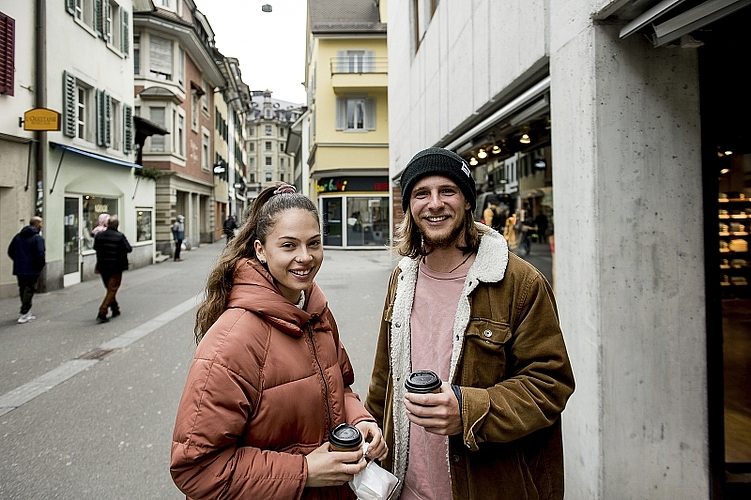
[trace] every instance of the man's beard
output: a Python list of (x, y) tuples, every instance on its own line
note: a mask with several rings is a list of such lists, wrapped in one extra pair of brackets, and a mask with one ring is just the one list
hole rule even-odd
[(446, 248), (453, 246), (457, 246), (457, 244), (464, 228), (464, 224), (459, 224), (454, 227), (451, 230), (448, 234), (434, 238), (421, 231), (424, 246), (430, 248), (428, 249)]

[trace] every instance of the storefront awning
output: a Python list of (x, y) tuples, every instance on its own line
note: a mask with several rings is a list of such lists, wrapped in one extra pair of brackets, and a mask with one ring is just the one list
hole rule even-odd
[(58, 164), (53, 182), (50, 188), (50, 194), (53, 192), (55, 185), (65, 154), (69, 151), (72, 153), (91, 158), (100, 161), (130, 168), (142, 169), (142, 166), (135, 163), (125, 161), (90, 152), (69, 146), (52, 142), (49, 144), (55, 147), (53, 148), (63, 150)]

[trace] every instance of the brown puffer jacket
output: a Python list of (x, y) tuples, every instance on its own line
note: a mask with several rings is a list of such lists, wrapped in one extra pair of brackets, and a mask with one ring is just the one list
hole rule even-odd
[(323, 293), (315, 283), (307, 290), (304, 311), (282, 297), (268, 272), (255, 261), (243, 260), (237, 266), (227, 309), (209, 330), (198, 346), (178, 409), (171, 453), (171, 473), (176, 485), (192, 499), (350, 499), (355, 497), (347, 484), (330, 488), (304, 488), (307, 475), (306, 455), (328, 440), (329, 429), (342, 422), (355, 423), (372, 418), (349, 387), (354, 382), (354, 374)]

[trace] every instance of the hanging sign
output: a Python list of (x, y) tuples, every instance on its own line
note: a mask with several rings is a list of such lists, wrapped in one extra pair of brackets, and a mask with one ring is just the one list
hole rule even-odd
[(60, 113), (51, 109), (41, 108), (35, 108), (25, 112), (23, 119), (23, 129), (29, 131), (57, 131), (61, 130)]

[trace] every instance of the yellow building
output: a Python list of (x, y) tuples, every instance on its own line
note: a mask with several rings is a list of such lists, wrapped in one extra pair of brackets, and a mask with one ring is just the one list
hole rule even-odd
[(305, 84), (308, 96), (309, 121), (308, 136), (309, 194), (318, 205), (324, 227), (324, 245), (334, 247), (384, 246), (390, 238), (389, 191), (388, 112), (387, 86), (388, 72), (385, 14), (385, 3), (368, 0), (310, 0), (308, 5), (306, 76)]

